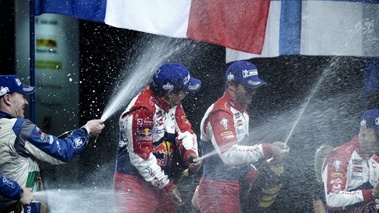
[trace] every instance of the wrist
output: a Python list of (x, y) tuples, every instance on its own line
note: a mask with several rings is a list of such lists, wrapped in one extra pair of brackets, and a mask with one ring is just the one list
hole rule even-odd
[(19, 199), (20, 201), (23, 196), (23, 192), (24, 194), (23, 188), (20, 188), (19, 197), (18, 201)]
[(85, 125), (80, 128), (84, 129), (87, 133), (88, 136), (90, 133), (90, 129), (86, 126)]
[(164, 190), (169, 193), (175, 189), (176, 187), (171, 180), (163, 189)]

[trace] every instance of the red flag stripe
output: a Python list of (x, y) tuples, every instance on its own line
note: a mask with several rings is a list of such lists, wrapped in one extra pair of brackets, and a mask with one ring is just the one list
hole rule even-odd
[(191, 39), (207, 42), (246, 52), (257, 54), (261, 54), (263, 46), (270, 4), (270, 0), (243, 0), (192, 0), (189, 18), (187, 37)]

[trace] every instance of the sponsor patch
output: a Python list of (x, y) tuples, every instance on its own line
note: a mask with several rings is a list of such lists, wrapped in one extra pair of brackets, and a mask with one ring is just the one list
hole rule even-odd
[(156, 117), (158, 118), (163, 116), (163, 111), (162, 110), (158, 110), (156, 113)]
[(5, 87), (1, 86), (0, 89), (0, 96), (2, 96), (8, 93), (9, 91), (9, 87)]
[(53, 136), (50, 135), (43, 132), (41, 132), (40, 136), (40, 140), (44, 141), (45, 142), (49, 142), (47, 143), (51, 144), (55, 141), (54, 140)]
[(359, 174), (352, 174), (352, 179), (355, 180), (361, 180), (365, 179), (362, 177), (363, 173)]
[(354, 166), (352, 169), (353, 172), (359, 173), (363, 173), (363, 168), (361, 167)]
[(331, 173), (331, 177), (334, 178), (339, 178), (343, 176), (343, 173), (337, 172), (333, 173)]
[(226, 135), (228, 136), (223, 136), (222, 138), (223, 140), (227, 140), (235, 138), (235, 136), (233, 135)]
[(169, 142), (165, 140), (159, 143), (154, 143), (154, 145), (153, 152), (157, 160), (157, 163), (161, 166), (166, 166), (168, 165), (173, 154), (173, 145)]
[(194, 90), (197, 90), (200, 86), (200, 84), (195, 84), (197, 85), (190, 85), (189, 84), (188, 89), (192, 91)]
[(231, 131), (223, 131), (225, 132), (221, 132), (220, 135), (223, 137), (228, 136), (233, 134), (233, 132)]
[[(58, 151), (59, 150), (61, 150), (61, 148), (60, 144), (58, 140), (55, 141)], [(74, 145), (75, 147), (75, 144)]]
[(245, 128), (243, 126), (239, 126), (238, 128), (237, 126), (237, 133), (240, 134), (244, 134), (245, 132)]
[(49, 140), (49, 144), (53, 144), (54, 140), (53, 136), (49, 135), (48, 134)]
[(186, 115), (182, 115), (181, 118), (182, 121), (187, 121), (187, 116)]
[(149, 119), (150, 120), (143, 120), (143, 124), (153, 126), (154, 122), (153, 121)]
[(82, 138), (75, 138), (74, 140), (74, 144), (75, 148), (79, 148), (79, 147), (83, 146), (84, 142), (83, 142)]
[(352, 164), (355, 165), (362, 165), (362, 159), (352, 159)]
[(220, 122), (220, 123), (224, 128), (226, 131), (228, 128), (228, 121), (229, 123), (228, 119), (224, 118), (222, 118)]
[(337, 179), (332, 179), (330, 182), (330, 183), (332, 186), (332, 191), (341, 190), (342, 188), (342, 180), (339, 178), (335, 178)]
[(10, 180), (4, 177), (3, 176), (2, 182), (12, 188), (15, 188), (14, 182), (13, 182)]
[(83, 140), (81, 139), (83, 138), (75, 138), (74, 141), (74, 146), (75, 148), (79, 148), (83, 146), (84, 144)]
[(136, 122), (137, 126), (141, 126), (145, 125), (143, 126), (150, 125), (152, 126), (153, 125), (153, 121), (148, 119), (148, 120), (143, 119), (139, 118)]
[(341, 164), (341, 161), (340, 160), (336, 160), (333, 162), (333, 166), (334, 166), (336, 171), (338, 172)]
[(146, 142), (151, 141), (153, 140), (152, 133), (151, 129), (149, 128), (143, 127), (139, 127), (138, 129), (137, 127), (136, 134), (136, 141), (139, 142)]

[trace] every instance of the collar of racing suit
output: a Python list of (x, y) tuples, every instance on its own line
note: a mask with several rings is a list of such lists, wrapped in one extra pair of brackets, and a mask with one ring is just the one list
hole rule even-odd
[(152, 91), (151, 92), (150, 87), (146, 87), (144, 91), (142, 92), (145, 92), (149, 94), (149, 96), (150, 96), (154, 97), (155, 101), (154, 99), (155, 104), (156, 104), (162, 109), (166, 112), (168, 112), (171, 107), (170, 106), (163, 98), (163, 97), (158, 96), (154, 95)]
[(0, 118), (13, 118), (15, 117), (5, 112), (1, 111), (0, 112)]
[(239, 111), (243, 111), (241, 112), (247, 111), (248, 106), (246, 104), (242, 104), (237, 101), (237, 100), (232, 97), (229, 92), (225, 91), (222, 97), (223, 98), (224, 98), (229, 101), (229, 102), (231, 105), (232, 106)]
[(363, 147), (361, 145), (357, 136), (355, 136), (352, 140), (355, 145), (357, 153), (363, 158), (367, 160), (368, 159), (373, 156), (371, 155), (365, 151)]

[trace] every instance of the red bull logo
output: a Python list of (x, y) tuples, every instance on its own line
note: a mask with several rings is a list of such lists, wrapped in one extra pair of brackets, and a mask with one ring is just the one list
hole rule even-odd
[(137, 128), (136, 140), (137, 142), (141, 142), (152, 141), (153, 140), (152, 133), (151, 129), (149, 128)]
[(167, 166), (169, 163), (173, 153), (173, 146), (170, 142), (166, 141), (164, 141), (154, 146), (153, 152), (157, 159), (157, 163), (162, 166)]
[(145, 128), (142, 130), (142, 134), (146, 136), (150, 135), (151, 134), (151, 130), (149, 128)]
[(166, 156), (171, 156), (173, 152), (172, 144), (171, 143), (167, 141), (163, 141), (163, 142), (154, 147), (154, 153), (157, 153), (162, 154)]

